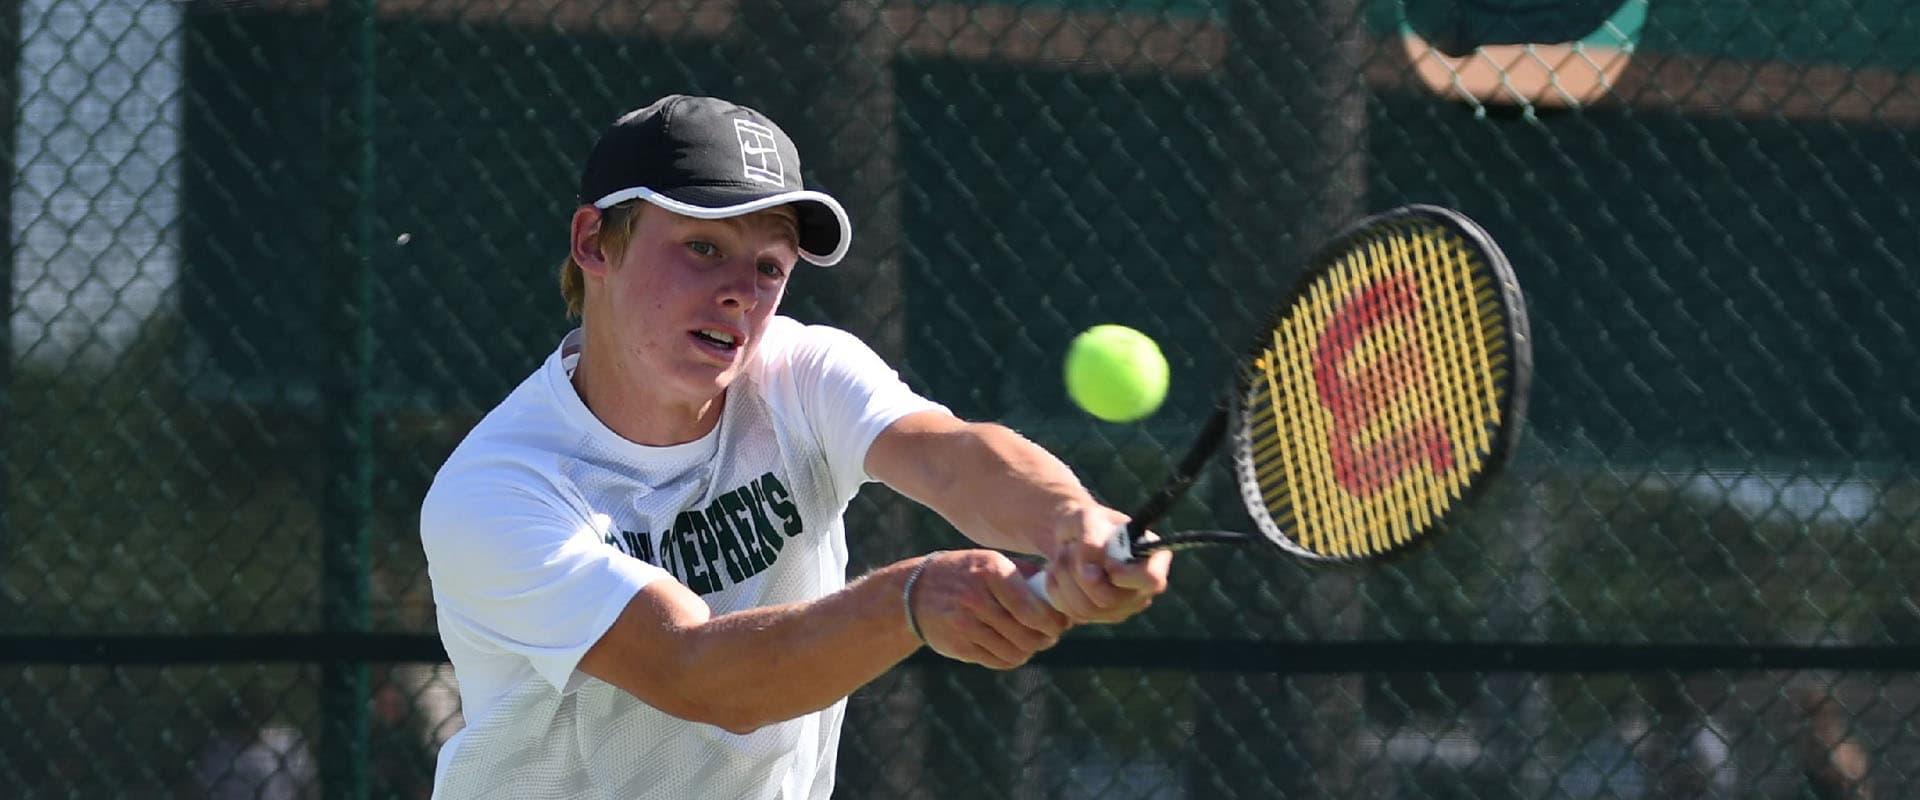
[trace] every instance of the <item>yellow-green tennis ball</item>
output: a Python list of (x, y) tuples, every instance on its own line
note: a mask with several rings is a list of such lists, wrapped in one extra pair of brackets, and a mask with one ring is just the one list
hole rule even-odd
[(1148, 416), (1158, 408), (1166, 396), (1169, 380), (1169, 366), (1157, 343), (1141, 332), (1121, 325), (1104, 324), (1092, 327), (1075, 338), (1069, 346), (1065, 362), (1065, 379), (1070, 396), (1081, 408), (1097, 418), (1111, 422), (1132, 422)]

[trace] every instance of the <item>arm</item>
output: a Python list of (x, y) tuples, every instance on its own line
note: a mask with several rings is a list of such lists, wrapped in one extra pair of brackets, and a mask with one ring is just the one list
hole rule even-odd
[(905, 416), (880, 434), (869, 449), (866, 466), (870, 474), (910, 498), (938, 512), (959, 531), (983, 546), (1037, 555), (1050, 555), (1058, 546), (1051, 528), (1034, 524), (1098, 505), (1064, 462), (1005, 426), (991, 423), (968, 423), (941, 411), (927, 411)]
[(1109, 562), (1103, 547), (1116, 526), (1127, 521), (1127, 515), (1096, 502), (1068, 467), (1049, 452), (1002, 425), (965, 422), (943, 411), (923, 411), (900, 418), (876, 437), (865, 460), (869, 474), (942, 515), (961, 532), (984, 546), (1044, 555), (1050, 559), (1049, 590), (1059, 608), (1078, 621), (1118, 622), (1140, 611), (1165, 589), (1171, 554), (1163, 550), (1136, 562)]
[(751, 609), (714, 618), (701, 597), (674, 580), (657, 580), (636, 594), (609, 630), (581, 657), (581, 671), (619, 687), (668, 714), (740, 733), (827, 707), (889, 669), (920, 646), (905, 626), (900, 596), (913, 561), (891, 564), (854, 582), (841, 591), (811, 601)]
[[(715, 617), (699, 596), (674, 580), (655, 580), (636, 594), (609, 630), (581, 658), (579, 670), (619, 687), (665, 713), (741, 733), (827, 707), (879, 676), (921, 645), (907, 628), (903, 597), (906, 579), (921, 562), (920, 557), (888, 565), (827, 596), (811, 601), (751, 609)], [(994, 668), (1011, 669), (1056, 641), (1067, 620), (1049, 610), (1033, 622), (1017, 620), (1003, 608), (1004, 598), (1031, 599), (1016, 565), (998, 553), (977, 550), (934, 555), (915, 584), (911, 600), (922, 632), (937, 652)]]
[(605, 526), (559, 498), (526, 487), (530, 482), (513, 469), (444, 471), (421, 506), (421, 534), (444, 636), (453, 633), (482, 647), (524, 657), (539, 676), (559, 691), (582, 674), (598, 678), (669, 714), (741, 732), (820, 709), (840, 699), (910, 654), (919, 644), (906, 628), (905, 578), (925, 560), (926, 568), (913, 586), (913, 604), (923, 635), (939, 652), (994, 668), (1015, 667), (1057, 639), (1067, 620), (1058, 613), (1021, 625), (1002, 606), (1002, 596), (1029, 597), (1017, 566), (1000, 553), (984, 550), (956, 552), (886, 566), (829, 595), (795, 603), (716, 616), (700, 597), (659, 567), (626, 555), (602, 542)]

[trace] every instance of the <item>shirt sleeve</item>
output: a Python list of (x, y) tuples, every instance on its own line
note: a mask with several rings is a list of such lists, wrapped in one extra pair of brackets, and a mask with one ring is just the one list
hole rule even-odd
[(804, 328), (792, 355), (797, 389), (824, 453), (840, 497), (850, 497), (865, 483), (874, 480), (865, 470), (865, 458), (872, 443), (883, 430), (906, 415), (929, 410), (947, 411), (946, 407), (918, 395), (870, 346), (851, 334), (828, 326), (811, 325)]
[(435, 598), (443, 616), (461, 621), (469, 638), (499, 650), (524, 656), (541, 676), (559, 691), (567, 691), (580, 658), (603, 636), (638, 591), (667, 572), (631, 556), (604, 542), (604, 526), (560, 498), (509, 480), (461, 479), (436, 481), (422, 505), (421, 532)]

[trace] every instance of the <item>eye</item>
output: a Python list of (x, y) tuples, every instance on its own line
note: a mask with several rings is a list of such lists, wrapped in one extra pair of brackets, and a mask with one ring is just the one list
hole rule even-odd
[(761, 273), (769, 277), (778, 278), (784, 277), (786, 271), (784, 267), (776, 261), (764, 260), (758, 263), (758, 268)]
[(710, 258), (718, 255), (719, 251), (717, 246), (710, 242), (702, 240), (692, 240), (687, 243), (686, 247), (697, 255)]

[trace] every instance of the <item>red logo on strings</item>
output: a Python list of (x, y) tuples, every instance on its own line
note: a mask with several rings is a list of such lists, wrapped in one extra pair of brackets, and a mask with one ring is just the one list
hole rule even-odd
[(1330, 411), (1333, 423), (1329, 445), (1337, 482), (1352, 494), (1365, 498), (1397, 479), (1416, 463), (1423, 461), (1436, 473), (1442, 473), (1453, 464), (1453, 447), (1442, 422), (1431, 415), (1401, 423), (1404, 427), (1363, 448), (1355, 441), (1397, 399), (1413, 392), (1432, 391), (1425, 354), (1412, 337), (1356, 374), (1344, 375), (1342, 370), (1353, 350), (1370, 335), (1390, 324), (1401, 324), (1411, 330), (1419, 314), (1419, 300), (1413, 279), (1398, 274), (1371, 287), (1339, 307), (1328, 322), (1314, 354), (1314, 375), (1319, 400)]

